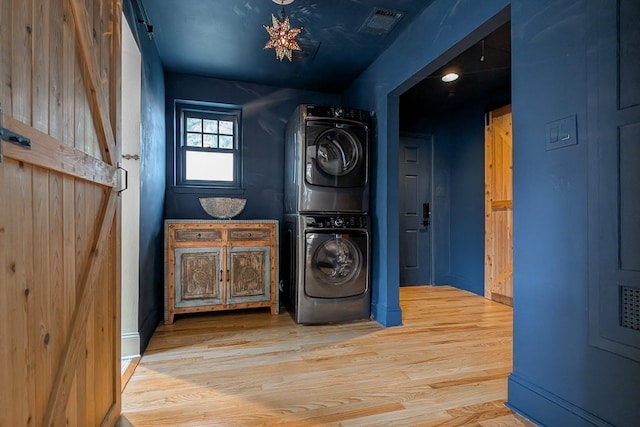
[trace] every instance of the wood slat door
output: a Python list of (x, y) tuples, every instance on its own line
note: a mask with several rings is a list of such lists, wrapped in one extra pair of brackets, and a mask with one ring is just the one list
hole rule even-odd
[(121, 0), (0, 0), (0, 101), (3, 127), (32, 139), (31, 151), (3, 140), (0, 168), (0, 383), (0, 426), (114, 425), (120, 410), (120, 276), (118, 148)]
[(512, 120), (511, 105), (489, 112), (485, 132), (485, 297), (505, 304), (512, 305), (513, 295), (513, 260), (512, 181)]

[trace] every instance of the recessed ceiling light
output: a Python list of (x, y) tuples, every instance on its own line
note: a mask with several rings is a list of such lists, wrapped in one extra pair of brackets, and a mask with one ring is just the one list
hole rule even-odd
[(441, 78), (442, 81), (447, 83), (452, 82), (458, 79), (459, 77), (460, 76), (456, 73), (451, 72), (444, 75)]

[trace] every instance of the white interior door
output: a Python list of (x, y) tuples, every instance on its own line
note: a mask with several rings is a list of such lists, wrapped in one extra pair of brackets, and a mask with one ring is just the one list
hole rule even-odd
[(121, 237), (122, 251), (122, 275), (121, 279), (122, 287), (122, 320), (121, 324), (122, 342), (121, 346), (123, 359), (138, 356), (140, 352), (140, 339), (138, 329), (139, 263), (139, 229), (140, 207), (140, 142), (141, 72), (141, 55), (132, 33), (123, 16), (122, 47), (122, 165), (128, 172), (128, 189), (121, 193), (122, 201), (122, 233)]

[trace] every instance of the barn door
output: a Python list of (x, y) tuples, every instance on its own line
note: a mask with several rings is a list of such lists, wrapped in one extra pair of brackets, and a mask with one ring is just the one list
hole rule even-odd
[(513, 254), (512, 233), (513, 229), (512, 216), (512, 121), (511, 106), (506, 106), (488, 113), (487, 122), (485, 130), (485, 297), (505, 304), (512, 305), (513, 293)]
[(120, 83), (120, 42), (121, 4), (119, 0), (0, 0), (0, 99), (3, 127), (30, 140), (31, 147), (18, 137), (22, 144), (3, 141), (0, 168), (0, 362), (0, 426), (113, 425), (120, 412), (119, 221), (118, 172), (115, 166), (118, 159), (118, 87)]

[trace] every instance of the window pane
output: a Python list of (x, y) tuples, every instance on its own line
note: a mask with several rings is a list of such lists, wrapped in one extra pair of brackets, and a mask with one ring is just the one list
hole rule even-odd
[(202, 132), (202, 120), (198, 118), (187, 118), (187, 131), (192, 132)]
[(232, 121), (220, 121), (220, 126), (219, 133), (222, 134), (229, 135), (233, 135), (233, 131), (234, 127)]
[(201, 147), (202, 145), (202, 135), (199, 133), (188, 133), (187, 136), (187, 146), (196, 147)]
[(186, 180), (222, 181), (233, 182), (233, 153), (219, 153), (192, 151), (186, 151)]
[(213, 188), (239, 188), (241, 183), (239, 173), (242, 168), (241, 148), (242, 144), (237, 135), (240, 130), (241, 110), (215, 105), (185, 102), (176, 104), (176, 117), (179, 127), (179, 136), (176, 140), (176, 147), (179, 151), (179, 155), (175, 156), (174, 177), (176, 186), (201, 185)]
[(203, 137), (204, 137), (203, 141), (204, 145), (202, 145), (206, 148), (218, 148), (218, 135), (204, 134)]
[(207, 133), (211, 133), (215, 134), (218, 133), (218, 121), (216, 120), (204, 119), (204, 123), (203, 132)]
[(220, 135), (219, 140), (220, 148), (228, 149), (232, 149), (233, 147), (233, 137), (231, 136), (224, 135)]

